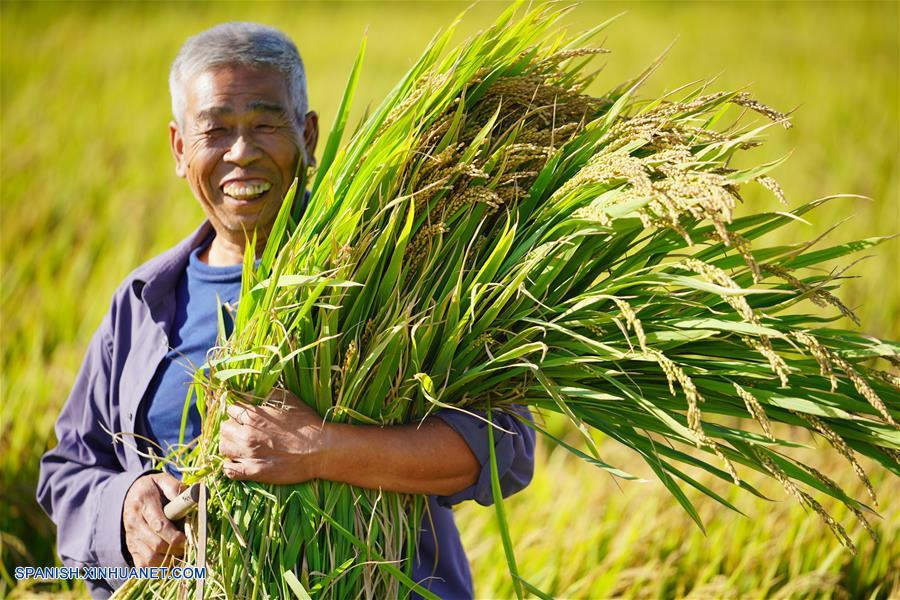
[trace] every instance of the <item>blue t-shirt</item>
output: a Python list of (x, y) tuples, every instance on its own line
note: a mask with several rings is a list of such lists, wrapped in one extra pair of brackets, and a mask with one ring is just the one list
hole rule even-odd
[[(170, 349), (154, 375), (145, 398), (144, 409), (145, 426), (150, 438), (155, 442), (154, 451), (163, 456), (169, 453), (170, 448), (179, 444), (185, 403), (196, 369), (207, 361), (207, 354), (217, 343), (218, 322), (217, 309), (220, 303), (227, 335), (231, 333), (233, 323), (227, 306), (235, 307), (240, 293), (243, 265), (211, 266), (202, 262), (199, 256), (212, 240), (208, 241), (193, 251), (176, 287), (176, 313), (169, 336)], [(190, 403), (183, 439), (187, 444), (201, 433), (201, 425), (195, 394), (191, 391)], [(181, 476), (175, 467), (167, 464), (167, 468), (174, 476)]]

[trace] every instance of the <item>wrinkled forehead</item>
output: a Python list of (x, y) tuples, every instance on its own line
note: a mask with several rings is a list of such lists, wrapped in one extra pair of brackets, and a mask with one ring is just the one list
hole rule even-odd
[(290, 96), (286, 76), (275, 68), (238, 65), (234, 66), (228, 65), (214, 68), (199, 73), (184, 82), (187, 99), (187, 113), (195, 118), (212, 118), (247, 113), (290, 114)]

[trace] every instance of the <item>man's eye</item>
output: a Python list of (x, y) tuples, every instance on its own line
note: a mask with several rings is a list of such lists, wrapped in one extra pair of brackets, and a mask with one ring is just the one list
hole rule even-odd
[(255, 126), (256, 131), (264, 133), (272, 133), (276, 131), (277, 127), (272, 124), (268, 124), (262, 123)]
[(207, 135), (220, 135), (226, 133), (227, 129), (224, 127), (210, 127), (203, 132)]

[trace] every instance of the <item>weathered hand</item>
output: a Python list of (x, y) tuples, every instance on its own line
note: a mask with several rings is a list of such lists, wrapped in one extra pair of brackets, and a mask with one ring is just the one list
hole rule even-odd
[(274, 389), (264, 405), (233, 404), (227, 407), (228, 419), (221, 424), (219, 448), (220, 454), (227, 459), (223, 466), (223, 473), (231, 479), (256, 481), (261, 483), (280, 484), (298, 483), (320, 477), (323, 471), (322, 463), (327, 443), (322, 417), (287, 390)]
[(163, 511), (163, 505), (178, 496), (185, 487), (178, 479), (167, 473), (154, 473), (141, 476), (132, 485), (127, 492), (123, 507), (122, 521), (124, 528), (126, 545), (135, 567), (156, 566), (162, 565), (168, 553), (169, 558), (183, 555), (186, 537), (173, 523), (167, 519)]

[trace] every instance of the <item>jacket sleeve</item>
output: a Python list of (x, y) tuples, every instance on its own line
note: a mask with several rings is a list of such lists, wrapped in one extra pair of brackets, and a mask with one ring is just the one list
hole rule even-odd
[[(122, 524), (122, 510), (126, 494), (132, 483), (147, 471), (126, 471), (117, 458), (109, 431), (114, 431), (112, 424), (118, 422), (110, 398), (112, 337), (108, 316), (93, 337), (73, 387), (55, 425), (57, 446), (45, 453), (41, 459), (36, 498), (57, 528), (57, 551), (64, 565), (73, 567), (94, 566), (130, 566), (125, 548)], [(105, 597), (121, 582), (113, 581), (91, 581), (93, 597)]]
[[(534, 468), (535, 431), (519, 417), (509, 412), (495, 409), (490, 413), (495, 427), (493, 432), (494, 444), (501, 490), (503, 497), (509, 496), (525, 488), (532, 479)], [(438, 411), (433, 415), (446, 423), (464, 439), (481, 465), (480, 474), (475, 484), (455, 494), (435, 498), (438, 504), (448, 507), (466, 500), (474, 500), (483, 506), (490, 506), (494, 502), (491, 481), (490, 453), (487, 421), (465, 412), (448, 409)], [(511, 410), (528, 419), (534, 421), (527, 407), (514, 404)], [(487, 412), (481, 410), (471, 410), (484, 418)]]

